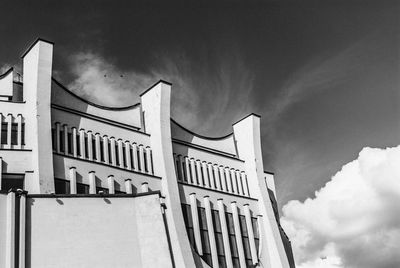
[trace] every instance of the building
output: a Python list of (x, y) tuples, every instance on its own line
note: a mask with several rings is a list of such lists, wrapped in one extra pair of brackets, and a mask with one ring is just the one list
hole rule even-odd
[(107, 107), (92, 103), (74, 94), (52, 77), (53, 43), (38, 38), (23, 55), (23, 79), (17, 78), (12, 68), (0, 77), (0, 118), (1, 122), (0, 149), (0, 267), (263, 267), (279, 268), (294, 267), (290, 243), (279, 224), (273, 174), (264, 171), (260, 137), (260, 116), (252, 114), (233, 124), (233, 133), (219, 138), (204, 137), (187, 130), (170, 117), (171, 84), (161, 80), (142, 93), (140, 103), (126, 107)]

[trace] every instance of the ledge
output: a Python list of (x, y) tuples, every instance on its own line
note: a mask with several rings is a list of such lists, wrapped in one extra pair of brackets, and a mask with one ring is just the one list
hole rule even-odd
[(33, 150), (31, 149), (14, 149), (4, 148), (0, 148), (0, 151), (21, 151), (30, 152)]
[(157, 195), (162, 198), (161, 193), (161, 192), (157, 190), (158, 191), (151, 191), (143, 193), (133, 194), (28, 194), (27, 197), (30, 198), (131, 198), (144, 196), (153, 195)]

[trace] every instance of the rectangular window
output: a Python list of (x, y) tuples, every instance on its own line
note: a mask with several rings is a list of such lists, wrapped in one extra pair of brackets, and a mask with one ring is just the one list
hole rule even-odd
[(208, 233), (207, 222), (205, 210), (204, 208), (199, 207), (198, 210), (199, 223), (200, 227), (200, 231), (202, 243), (203, 256), (203, 260), (209, 265), (211, 266), (212, 265), (212, 261), (210, 245)]
[(137, 170), (142, 171), (142, 168), (140, 164), (141, 160), (140, 162), (140, 155), (139, 150), (136, 150), (137, 157), (138, 161), (137, 160), (138, 167), (137, 165)]
[(11, 174), (3, 173), (2, 176), (1, 186), (2, 190), (9, 191), (7, 190), (14, 189), (24, 189), (24, 174)]
[(77, 194), (89, 194), (89, 185), (83, 184), (81, 183), (77, 183)]
[(1, 144), (7, 144), (7, 130), (8, 124), (6, 123), (2, 123), (1, 126)]
[(54, 152), (56, 149), (56, 131), (53, 127), (51, 130), (52, 138), (52, 146)]
[(192, 245), (194, 246), (195, 244), (193, 227), (191, 210), (190, 205), (184, 204), (182, 204), (182, 208), (184, 219), (188, 237), (191, 244)]
[(115, 162), (118, 167), (120, 164), (119, 153), (118, 146), (119, 145), (115, 144), (115, 153), (116, 151), (115, 156), (115, 160), (116, 160)]
[(100, 140), (100, 159), (101, 157), (100, 161), (102, 162), (106, 161), (104, 159), (104, 144), (103, 140)]
[(78, 133), (76, 136), (76, 141), (77, 147), (76, 145), (77, 149), (77, 156), (80, 156), (81, 155), (80, 140), (80, 136)]
[(97, 154), (96, 147), (96, 143), (95, 139), (92, 138), (91, 140), (92, 150), (93, 160), (97, 160)]
[(21, 126), (21, 144), (24, 145), (25, 145), (25, 123), (22, 123)]
[(60, 133), (60, 138), (59, 136), (60, 140), (60, 152), (64, 153), (64, 130), (61, 130)]
[(145, 150), (143, 155), (144, 159), (144, 170), (145, 172), (149, 172), (148, 169), (147, 157), (147, 153)]
[(68, 152), (69, 154), (73, 154), (73, 146), (72, 133), (68, 133)]
[(124, 165), (122, 166), (127, 167), (126, 154), (126, 147), (124, 146), (122, 146), (123, 153), (122, 151), (123, 159), (123, 161)]
[(61, 179), (57, 179), (56, 177), (55, 182), (55, 193), (58, 194), (70, 194), (70, 182), (67, 180)]
[(85, 146), (83, 147), (85, 147), (84, 158), (88, 158), (88, 154), (89, 156), (88, 152), (90, 144), (88, 142), (88, 138), (89, 137), (85, 136), (84, 141)]

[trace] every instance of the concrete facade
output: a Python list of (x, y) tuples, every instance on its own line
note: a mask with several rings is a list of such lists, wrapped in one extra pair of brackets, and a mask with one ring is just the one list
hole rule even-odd
[(53, 43), (38, 38), (23, 55), (23, 79), (15, 82), (13, 68), (0, 76), (0, 117), (1, 121), (0, 152), (0, 235), (0, 258), (0, 267), (245, 267), (262, 267), (279, 268), (294, 267), (290, 243), (279, 223), (273, 174), (264, 172), (260, 136), (260, 117), (252, 114), (233, 124), (233, 132), (225, 137), (215, 138), (205, 137), (192, 132), (170, 118), (170, 107), (172, 84), (161, 80), (142, 93), (140, 103), (125, 107), (107, 107), (92, 103), (76, 95), (52, 77)]

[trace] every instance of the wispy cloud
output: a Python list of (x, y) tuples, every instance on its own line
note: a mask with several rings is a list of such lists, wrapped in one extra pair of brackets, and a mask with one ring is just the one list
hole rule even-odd
[(303, 202), (291, 201), (283, 207), (282, 225), (291, 239), (298, 268), (328, 267), (371, 268), (379, 267), (386, 268), (400, 267), (400, 257), (398, 253), (400, 249), (400, 220), (398, 216), (400, 212), (400, 168), (398, 164), (400, 160), (400, 146), (394, 148), (380, 149), (364, 148), (360, 153), (357, 159), (347, 164), (321, 189), (315, 193), (315, 198), (309, 198)]

